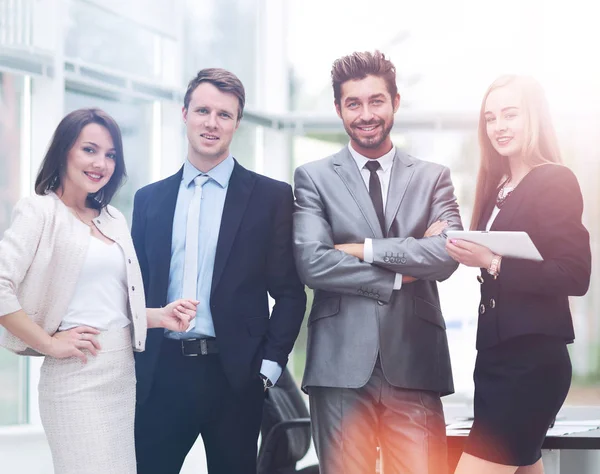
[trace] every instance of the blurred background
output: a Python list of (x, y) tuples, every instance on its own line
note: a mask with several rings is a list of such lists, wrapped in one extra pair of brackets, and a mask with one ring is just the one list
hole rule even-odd
[[(593, 2), (582, 0), (506, 0), (497, 3), (485, 0), (421, 1), (385, 0), (127, 0), (0, 0), (0, 236), (10, 223), (11, 210), (17, 200), (32, 193), (33, 181), (53, 131), (63, 115), (79, 107), (98, 106), (113, 116), (122, 128), (129, 178), (113, 203), (130, 218), (134, 193), (139, 187), (175, 172), (185, 159), (186, 143), (180, 108), (187, 83), (200, 68), (224, 67), (238, 75), (246, 87), (247, 108), (231, 150), (244, 167), (290, 183), (296, 166), (328, 156), (349, 142), (334, 109), (330, 78), (331, 62), (352, 51), (381, 49), (396, 65), (401, 104), (393, 131), (394, 145), (419, 158), (442, 163), (451, 169), (461, 213), (467, 227), (471, 210), (478, 159), (476, 128), (481, 99), (488, 85), (502, 73), (530, 73), (542, 83), (549, 98), (565, 161), (579, 177), (585, 200), (584, 221), (591, 234), (593, 257), (592, 283), (588, 295), (571, 300), (577, 339), (571, 347), (575, 378), (566, 404), (600, 405), (600, 286), (598, 257), (600, 250), (600, 63), (597, 59), (600, 36)], [(41, 360), (18, 357), (0, 348), (0, 458), (29, 456), (31, 467), (20, 472), (51, 473), (37, 408), (37, 382)], [(461, 269), (439, 287), (447, 324), (457, 393), (445, 399), (445, 403), (471, 403), (478, 287), (473, 269)], [(291, 367), (298, 382), (302, 377), (306, 339), (304, 328), (292, 354)], [(201, 462), (192, 456), (186, 468)]]

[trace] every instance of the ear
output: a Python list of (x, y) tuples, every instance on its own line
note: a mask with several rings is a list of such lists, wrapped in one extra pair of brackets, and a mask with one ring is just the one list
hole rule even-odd
[(334, 105), (336, 110), (336, 112), (339, 118), (342, 118), (341, 107), (341, 105), (337, 102), (334, 101)]
[(399, 93), (397, 93), (395, 97), (393, 99), (393, 110), (395, 114), (399, 108), (401, 97)]
[(186, 106), (182, 107), (182, 114), (183, 122), (186, 123), (187, 123), (187, 117), (188, 111), (186, 107), (184, 107)]

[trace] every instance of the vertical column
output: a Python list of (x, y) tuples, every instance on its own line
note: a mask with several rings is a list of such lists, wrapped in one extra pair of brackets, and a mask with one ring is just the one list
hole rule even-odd
[[(48, 75), (44, 77), (35, 77), (31, 79), (30, 89), (29, 136), (25, 146), (29, 150), (28, 165), (23, 169), (28, 169), (29, 183), (29, 191), (32, 192), (34, 180), (52, 135), (58, 123), (62, 119), (64, 110), (64, 21), (67, 14), (67, 0), (38, 0), (34, 5), (34, 9), (32, 13), (32, 40), (34, 48), (50, 51), (53, 56), (53, 63)], [(28, 416), (30, 424), (40, 425), (37, 389), (42, 358), (38, 357), (29, 358), (29, 365)]]
[[(257, 105), (258, 110), (272, 114), (282, 114), (289, 111), (289, 75), (287, 57), (287, 41), (286, 34), (287, 12), (286, 3), (278, 0), (258, 0), (257, 57), (257, 92), (258, 96)], [(283, 181), (290, 182), (292, 177), (292, 137), (290, 133), (265, 128), (257, 132), (257, 162), (254, 169), (264, 174)]]

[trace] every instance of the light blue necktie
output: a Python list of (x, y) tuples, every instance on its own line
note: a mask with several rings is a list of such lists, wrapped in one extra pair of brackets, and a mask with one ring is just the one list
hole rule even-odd
[[(198, 256), (200, 213), (203, 185), (209, 180), (209, 176), (205, 175), (199, 175), (194, 180), (194, 193), (188, 209), (186, 230), (183, 283), (182, 297), (185, 298), (196, 300), (197, 296), (198, 264)], [(195, 318), (191, 322), (186, 332), (195, 328)]]

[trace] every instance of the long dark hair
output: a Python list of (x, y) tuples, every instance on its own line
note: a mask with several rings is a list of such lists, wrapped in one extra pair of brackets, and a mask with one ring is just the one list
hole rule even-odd
[(107, 206), (121, 185), (126, 175), (121, 132), (118, 125), (114, 119), (102, 110), (95, 108), (86, 108), (73, 111), (63, 118), (56, 129), (35, 181), (35, 194), (44, 195), (55, 191), (61, 187), (63, 177), (66, 170), (68, 154), (77, 140), (83, 128), (88, 124), (95, 123), (104, 127), (110, 134), (113, 141), (115, 152), (115, 169), (108, 183), (97, 192), (89, 194), (86, 203), (89, 208), (101, 209)]

